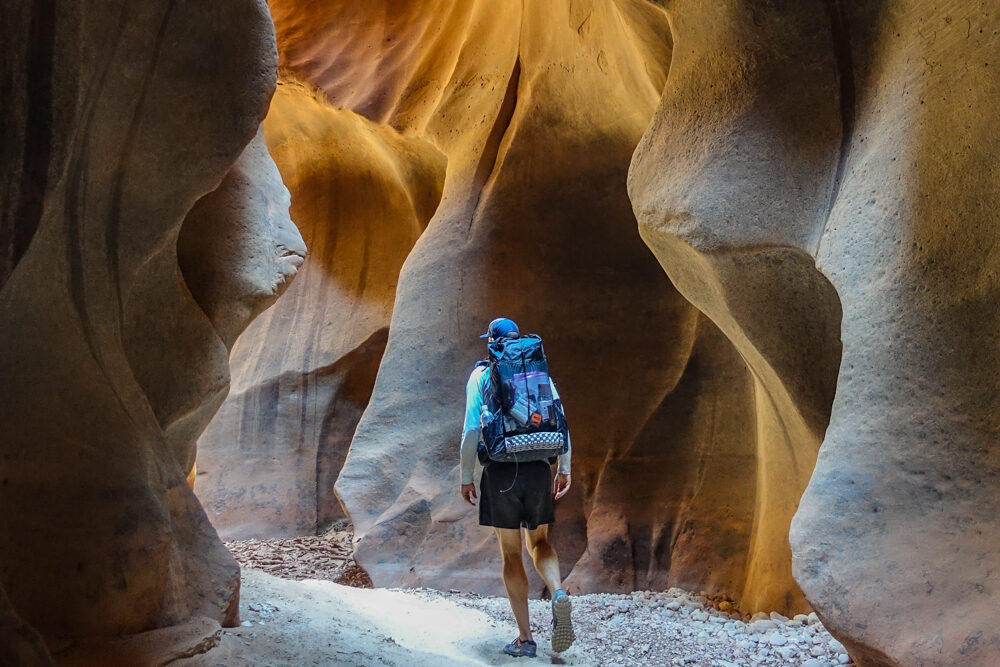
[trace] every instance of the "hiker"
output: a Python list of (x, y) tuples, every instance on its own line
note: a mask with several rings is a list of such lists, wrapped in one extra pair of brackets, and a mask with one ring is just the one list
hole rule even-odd
[[(563, 589), (557, 555), (548, 539), (549, 525), (554, 522), (553, 502), (565, 496), (571, 486), (569, 435), (556, 386), (549, 377), (540, 338), (521, 335), (515, 322), (501, 317), (491, 322), (485, 335), (489, 351), (488, 360), (479, 362), (471, 373), (466, 390), (466, 413), (461, 446), (461, 495), (473, 507), (479, 499), (479, 525), (493, 526), (501, 549), (503, 580), (520, 635), (504, 648), (504, 653), (516, 657), (535, 657), (537, 647), (529, 627), (528, 584), (522, 561), (521, 527), (525, 528), (525, 540), (534, 565), (552, 595), (553, 632), (552, 648), (556, 653), (566, 650), (575, 639), (570, 618), (571, 602)], [(472, 479), (476, 456), (483, 465), (479, 497)], [(558, 472), (553, 479), (551, 464), (558, 461)]]

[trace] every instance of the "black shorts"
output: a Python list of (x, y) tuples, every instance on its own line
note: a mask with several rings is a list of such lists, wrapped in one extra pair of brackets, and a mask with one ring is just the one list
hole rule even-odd
[(536, 529), (541, 525), (553, 523), (555, 519), (552, 492), (552, 469), (547, 461), (536, 461), (528, 463), (504, 463), (491, 461), (484, 467), (480, 485), (479, 520), (480, 525), (514, 529), (524, 526), (530, 529)]

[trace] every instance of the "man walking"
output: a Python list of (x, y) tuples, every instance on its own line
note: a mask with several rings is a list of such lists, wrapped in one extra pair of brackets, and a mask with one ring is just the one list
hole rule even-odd
[[(479, 364), (472, 372), (466, 388), (466, 413), (461, 446), (461, 495), (472, 506), (479, 498), (479, 524), (494, 527), (501, 551), (504, 583), (519, 632), (519, 636), (504, 648), (504, 653), (517, 657), (535, 657), (537, 647), (530, 630), (528, 604), (528, 582), (522, 561), (521, 530), (523, 526), (528, 550), (537, 571), (552, 594), (553, 631), (552, 650), (558, 652), (566, 650), (575, 639), (570, 618), (571, 605), (569, 597), (563, 589), (557, 555), (548, 540), (548, 527), (554, 520), (553, 501), (561, 498), (568, 492), (571, 482), (570, 468), (571, 454), (567, 432), (567, 450), (558, 457), (558, 473), (553, 480), (551, 465), (545, 460), (518, 462), (485, 461), (478, 496), (473, 481), (473, 471), (479, 443), (482, 437), (482, 421), (490, 377), (489, 365)], [(520, 335), (516, 323), (504, 317), (492, 321), (484, 337), (491, 343), (502, 338), (517, 339)], [(555, 385), (550, 380), (552, 399), (559, 400)]]

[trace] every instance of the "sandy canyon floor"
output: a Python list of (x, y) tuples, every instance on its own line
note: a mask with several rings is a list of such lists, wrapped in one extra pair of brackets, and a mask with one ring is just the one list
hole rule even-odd
[(221, 647), (186, 664), (240, 666), (363, 665), (498, 665), (540, 662), (573, 665), (699, 665), (724, 667), (738, 665), (799, 665), (814, 667), (851, 664), (842, 646), (828, 634), (814, 615), (786, 619), (776, 613), (747, 619), (715, 608), (703, 597), (674, 588), (665, 592), (635, 592), (629, 595), (591, 594), (573, 597), (573, 616), (577, 639), (568, 651), (558, 655), (549, 650), (551, 616), (548, 601), (531, 600), (530, 611), (539, 657), (515, 659), (501, 654), (502, 646), (517, 634), (506, 598), (419, 589), (374, 589), (350, 557), (350, 531), (335, 530), (323, 536), (278, 540), (232, 542), (228, 545), (243, 566), (240, 627), (225, 630)]

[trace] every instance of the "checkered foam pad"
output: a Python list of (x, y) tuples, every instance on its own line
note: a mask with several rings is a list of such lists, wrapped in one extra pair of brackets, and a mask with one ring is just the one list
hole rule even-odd
[(557, 432), (538, 432), (534, 433), (524, 434), (505, 438), (505, 447), (508, 452), (517, 452), (547, 449), (556, 449), (561, 448), (563, 441), (562, 433)]

